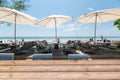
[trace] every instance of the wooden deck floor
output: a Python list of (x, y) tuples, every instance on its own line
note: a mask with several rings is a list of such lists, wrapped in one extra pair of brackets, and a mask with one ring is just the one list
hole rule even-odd
[(0, 80), (120, 80), (120, 60), (33, 60), (15, 60), (11, 61), (0, 61)]

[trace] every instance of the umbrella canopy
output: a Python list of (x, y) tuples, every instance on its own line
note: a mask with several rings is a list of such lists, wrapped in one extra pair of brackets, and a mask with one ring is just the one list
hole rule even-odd
[(57, 25), (59, 25), (63, 23), (68, 22), (72, 20), (72, 17), (71, 16), (57, 15), (53, 15), (49, 16), (46, 18), (40, 21), (39, 24), (43, 25), (41, 26), (47, 26), (45, 27), (50, 26), (55, 26), (55, 31), (56, 41), (57, 39)]
[(107, 22), (112, 20), (116, 20), (116, 19), (120, 18), (120, 8), (116, 8), (114, 9), (110, 9), (97, 11), (83, 15), (76, 19), (78, 20), (75, 21), (83, 23), (95, 23), (95, 27), (94, 36), (94, 44), (96, 40), (96, 28), (98, 21), (100, 23)]
[[(20, 24), (27, 25), (35, 25), (37, 23), (37, 19), (33, 17), (19, 11), (12, 9), (1, 7), (0, 8), (0, 21), (4, 21), (12, 23)], [(15, 19), (16, 17), (16, 21)]]
[(14, 35), (15, 43), (16, 46), (16, 24), (20, 24), (29, 25), (34, 25), (38, 22), (37, 19), (24, 13), (20, 12), (16, 10), (2, 7), (0, 7), (0, 21), (4, 21), (12, 23), (14, 23), (15, 27)]

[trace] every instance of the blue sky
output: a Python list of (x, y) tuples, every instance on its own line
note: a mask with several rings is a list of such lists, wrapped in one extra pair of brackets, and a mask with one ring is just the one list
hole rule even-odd
[[(40, 20), (50, 15), (65, 15), (72, 16), (73, 20), (73, 21), (59, 26), (58, 29), (58, 36), (93, 36), (94, 30), (94, 25), (93, 23), (89, 24), (85, 24), (77, 23), (75, 22), (76, 18), (77, 18), (82, 15), (93, 11), (107, 9), (116, 8), (120, 8), (120, 0), (30, 0), (29, 4), (31, 5), (28, 9), (27, 11), (23, 11), (23, 12), (28, 14), (34, 17), (35, 17)], [(45, 27), (38, 25), (40, 26), (31, 26), (17, 25), (17, 36), (20, 37), (28, 36), (29, 37), (40, 37), (55, 36), (54, 31), (54, 27)], [(97, 36), (103, 35), (106, 36), (119, 36), (120, 32), (114, 25), (113, 27), (113, 21), (110, 21), (110, 22), (99, 24), (97, 24)], [(8, 37), (8, 36), (12, 37), (14, 32), (14, 25), (9, 26), (5, 25), (1, 25), (3, 26), (0, 26), (0, 36), (3, 37)]]

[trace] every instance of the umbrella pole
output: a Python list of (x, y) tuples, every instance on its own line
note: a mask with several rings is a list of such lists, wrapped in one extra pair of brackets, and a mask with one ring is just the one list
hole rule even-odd
[(57, 27), (56, 22), (56, 18), (54, 18), (55, 26), (55, 32), (56, 42), (57, 40)]
[(95, 24), (94, 35), (94, 45), (96, 45), (96, 33), (97, 21), (97, 12), (96, 15), (95, 20)]
[(17, 13), (15, 13), (15, 19), (14, 30), (14, 42), (15, 42), (14, 46), (16, 47), (16, 25)]

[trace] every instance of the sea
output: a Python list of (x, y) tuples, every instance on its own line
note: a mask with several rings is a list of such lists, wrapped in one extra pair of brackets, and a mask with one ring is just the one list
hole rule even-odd
[[(25, 41), (38, 41), (47, 40), (49, 42), (55, 42), (56, 40), (56, 38), (54, 37), (16, 37), (16, 40), (20, 41), (24, 40)], [(76, 37), (58, 37), (61, 42), (67, 42), (69, 40), (79, 40), (85, 42), (91, 40), (89, 39), (94, 37), (92, 36), (81, 36), (83, 37), (79, 36), (81, 37), (78, 36)], [(106, 36), (102, 38), (113, 41), (120, 41), (120, 36)], [(6, 42), (9, 41), (14, 41), (14, 37), (0, 37), (0, 41)], [(102, 37), (98, 36), (97, 35), (96, 40), (100, 40), (101, 38)]]

